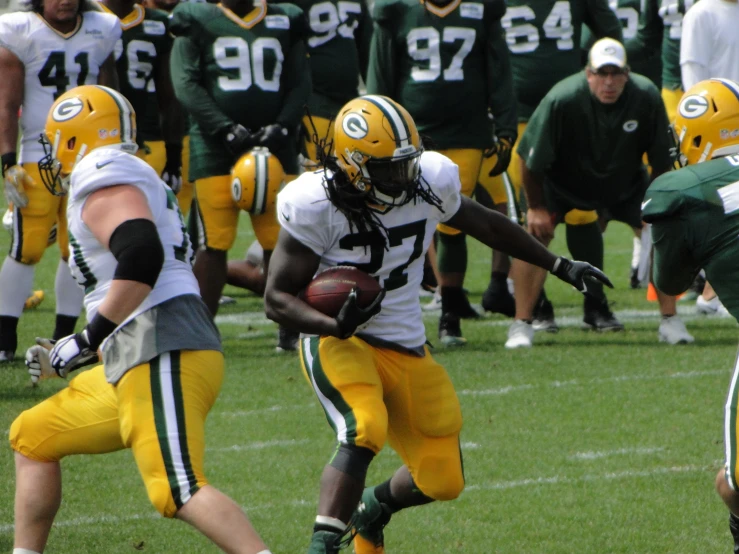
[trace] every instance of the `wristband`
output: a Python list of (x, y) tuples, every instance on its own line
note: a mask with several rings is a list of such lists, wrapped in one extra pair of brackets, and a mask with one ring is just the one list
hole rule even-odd
[(118, 326), (118, 325), (98, 312), (88, 324), (85, 328), (88, 342), (92, 350), (96, 351), (100, 345)]
[(2, 170), (2, 176), (4, 177), (6, 170), (11, 167), (17, 165), (17, 156), (16, 152), (9, 152), (0, 156), (0, 163)]

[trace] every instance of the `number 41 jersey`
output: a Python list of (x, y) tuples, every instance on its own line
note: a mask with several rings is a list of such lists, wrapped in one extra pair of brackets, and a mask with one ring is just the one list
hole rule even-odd
[(20, 155), (20, 163), (36, 163), (43, 157), (43, 150), (38, 140), (44, 128), (48, 111), (56, 98), (75, 86), (96, 83), (100, 66), (112, 52), (116, 42), (122, 36), (118, 18), (112, 15), (93, 11), (83, 12), (81, 23), (76, 30), (66, 35), (60, 33), (49, 26), (41, 16), (34, 12), (14, 12), (0, 16), (0, 46), (7, 48), (17, 56), (24, 65), (25, 75), (23, 105), (21, 120), (22, 141)]
[(361, 333), (411, 349), (421, 347), (426, 341), (418, 293), (423, 275), (424, 256), (430, 244), (437, 224), (448, 220), (458, 211), (461, 202), (458, 166), (437, 152), (424, 152), (421, 158), (422, 176), (441, 201), (441, 210), (419, 199), (392, 209), (378, 216), (387, 231), (387, 246), (381, 231), (358, 232), (355, 228), (351, 228), (347, 219), (327, 198), (322, 170), (304, 174), (287, 185), (277, 197), (277, 211), (280, 224), (294, 238), (321, 256), (319, 271), (338, 265), (352, 265), (374, 276), (387, 291), (381, 311)]

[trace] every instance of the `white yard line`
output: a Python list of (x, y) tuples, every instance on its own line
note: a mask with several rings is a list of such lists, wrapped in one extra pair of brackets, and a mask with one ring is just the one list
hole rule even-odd
[(579, 452), (568, 458), (574, 460), (593, 460), (616, 456), (637, 454), (635, 455), (648, 455), (663, 451), (665, 450), (664, 447), (636, 447), (634, 448), (623, 448), (614, 450), (602, 451)]
[(581, 380), (575, 379), (564, 381), (552, 381), (547, 383), (533, 384), (526, 384), (488, 389), (464, 389), (457, 392), (459, 396), (497, 396), (539, 388), (562, 388), (607, 383), (633, 381), (675, 379), (688, 379), (719, 375), (728, 375), (732, 370), (728, 369), (682, 372), (664, 375), (650, 374), (624, 375)]
[[(705, 466), (689, 465), (685, 466), (661, 467), (640, 471), (626, 471), (601, 474), (590, 474), (579, 477), (556, 476), (532, 478), (509, 481), (496, 481), (466, 486), (465, 492), (499, 490), (546, 485), (570, 484), (586, 482), (645, 478), (662, 475), (704, 472), (713, 469)], [(160, 518), (159, 514), (153, 513), (122, 516), (103, 515), (92, 517), (81, 517), (54, 522), (56, 527), (65, 527), (88, 526), (102, 524), (112, 524), (129, 521)], [(313, 506), (315, 501), (301, 499), (243, 508), (247, 512), (278, 508), (286, 506)], [(11, 533), (14, 528), (12, 523), (0, 524), (0, 533)]]
[(236, 452), (252, 450), (260, 450), (275, 447), (285, 447), (306, 444), (310, 442), (308, 439), (288, 439), (286, 440), (282, 440), (260, 441), (238, 445), (233, 445), (225, 447), (214, 447), (206, 448), (206, 452), (222, 452), (229, 451)]

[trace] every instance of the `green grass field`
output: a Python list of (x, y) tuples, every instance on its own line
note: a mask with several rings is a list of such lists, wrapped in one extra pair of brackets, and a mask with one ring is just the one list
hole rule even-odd
[[(454, 351), (435, 350), (435, 356), (447, 367), (460, 395), (465, 422), (462, 434), (467, 486), (459, 500), (413, 509), (396, 515), (386, 531), (387, 551), (400, 554), (465, 553), (548, 554), (597, 553), (716, 553), (732, 551), (726, 512), (712, 485), (723, 458), (723, 409), (737, 345), (737, 327), (734, 321), (695, 316), (691, 304), (680, 307), (697, 344), (671, 347), (657, 342), (657, 307), (644, 300), (645, 292), (627, 289), (631, 237), (629, 229), (615, 223), (606, 234), (606, 270), (618, 287), (609, 296), (627, 331), (601, 335), (580, 331), (581, 299), (576, 292), (550, 279), (548, 291), (563, 329), (556, 335), (538, 336), (533, 350), (508, 352), (503, 348), (508, 322), (498, 315), (463, 324), (468, 346)], [(275, 353), (276, 327), (263, 317), (259, 298), (229, 289), (238, 302), (221, 310), (218, 320), (225, 344), (227, 372), (222, 393), (208, 421), (207, 473), (211, 482), (240, 502), (275, 554), (302, 553), (307, 549), (315, 511), (319, 475), (333, 448), (332, 433), (300, 371), (297, 356)], [(47, 553), (209, 553), (217, 550), (180, 521), (162, 521), (150, 505), (130, 452), (64, 459), (64, 499)], [(0, 426), (6, 433), (16, 414), (60, 389), (64, 382), (45, 382), (32, 389), (21, 361), (1, 368)], [(51, 249), (37, 271), (37, 288), (46, 289), (46, 302), (21, 320), (19, 344), (30, 345), (34, 337), (51, 333), (54, 314), (53, 281), (59, 250)], [(0, 455), (0, 551), (11, 552), (13, 531), (13, 456), (6, 442)], [(467, 285), (476, 304), (488, 281), (489, 251), (474, 242)], [(370, 469), (370, 484), (386, 479), (400, 462), (389, 449), (380, 454)], [(240, 256), (252, 238), (247, 218), (242, 218), (243, 233), (232, 255)], [(425, 318), (429, 338), (436, 343), (437, 315)], [(565, 253), (562, 227), (553, 248)], [(7, 250), (8, 236), (0, 230), (0, 249)]]

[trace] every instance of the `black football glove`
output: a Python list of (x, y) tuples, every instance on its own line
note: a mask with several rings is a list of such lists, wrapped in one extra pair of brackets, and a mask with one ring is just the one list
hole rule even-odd
[(181, 174), (182, 166), (182, 145), (175, 143), (166, 143), (166, 163), (161, 176), (162, 180), (170, 187), (175, 194), (178, 194), (182, 186), (182, 178)]
[(262, 128), (256, 135), (256, 143), (267, 148), (272, 152), (278, 151), (285, 147), (289, 138), (289, 134), (288, 129), (279, 124), (271, 124)]
[(255, 135), (240, 124), (235, 124), (226, 129), (222, 136), (224, 142), (228, 150), (233, 156), (237, 158), (257, 144)]
[(496, 162), (489, 172), (490, 177), (496, 176), (502, 174), (509, 166), (511, 159), (513, 145), (515, 141), (511, 137), (505, 136), (494, 137), (494, 146), (484, 152), (484, 157), (489, 158), (496, 155)]
[(599, 269), (586, 262), (578, 261), (573, 261), (563, 257), (558, 257), (553, 266), (551, 273), (563, 281), (570, 284), (583, 294), (589, 295), (588, 286), (588, 282), (594, 283), (599, 282), (611, 288), (614, 288), (608, 277)]
[(86, 328), (82, 332), (64, 337), (56, 341), (49, 353), (49, 357), (51, 366), (60, 377), (65, 377), (68, 373), (81, 367), (95, 363), (99, 361), (98, 352), (91, 347)]
[(358, 297), (359, 289), (355, 287), (350, 292), (345, 302), (336, 318), (340, 333), (338, 338), (345, 339), (349, 338), (356, 332), (357, 328), (366, 323), (381, 310), (381, 303), (385, 296), (386, 290), (382, 289), (375, 300), (371, 304), (365, 308), (358, 307)]

